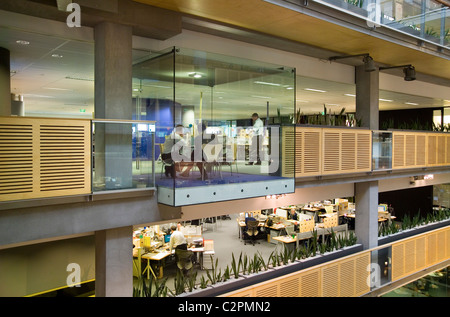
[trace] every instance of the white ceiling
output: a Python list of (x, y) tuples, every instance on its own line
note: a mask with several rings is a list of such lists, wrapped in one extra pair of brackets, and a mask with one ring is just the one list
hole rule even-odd
[[(23, 96), (26, 116), (73, 117), (91, 118), (94, 110), (94, 44), (90, 42), (77, 41), (25, 32), (8, 28), (0, 27), (0, 46), (8, 49), (11, 53), (11, 92)], [(355, 94), (355, 89), (354, 85), (297, 76), (296, 81), (297, 94), (296, 105), (303, 113), (317, 113), (322, 111), (324, 103), (331, 112), (339, 112), (344, 106), (347, 112), (355, 112), (355, 98), (345, 94)], [(450, 106), (450, 101), (403, 94), (387, 91), (380, 91), (380, 98), (393, 101), (380, 101), (380, 110), (405, 109)], [(221, 87), (217, 85), (214, 90), (219, 92), (222, 87), (224, 95), (215, 95), (214, 103), (218, 108), (221, 103), (227, 114), (241, 112), (247, 118), (252, 105), (258, 105), (265, 110), (266, 101), (262, 98), (257, 99), (255, 92), (249, 91), (250, 96), (243, 91), (231, 98), (231, 94), (227, 94), (225, 88), (229, 93), (234, 86)], [(199, 91), (205, 88), (187, 85), (185, 90), (182, 86), (177, 86), (177, 102), (189, 104), (195, 104), (199, 99)], [(149, 52), (135, 50), (132, 55), (136, 61)], [(314, 92), (305, 90), (306, 87), (326, 92)], [(269, 92), (269, 86), (257, 88), (265, 92)], [(167, 89), (159, 92), (160, 96), (167, 95)], [(284, 111), (291, 113), (292, 107), (288, 105)], [(19, 44), (15, 41), (28, 41), (28, 45)], [(135, 80), (132, 88), (138, 88)], [(82, 108), (86, 112), (79, 112)]]

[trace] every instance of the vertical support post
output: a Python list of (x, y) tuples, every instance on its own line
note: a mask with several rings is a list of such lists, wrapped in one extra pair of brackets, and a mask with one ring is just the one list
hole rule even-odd
[(96, 297), (132, 297), (133, 284), (132, 227), (126, 227), (97, 231), (95, 234), (95, 283)]
[(369, 249), (378, 246), (378, 181), (368, 181), (370, 182), (355, 183), (355, 204), (356, 208), (355, 229), (355, 233), (358, 239), (358, 243), (362, 244), (364, 249)]
[(379, 130), (379, 71), (377, 70), (370, 72), (366, 72), (363, 66), (357, 66), (355, 70), (356, 98), (356, 117), (361, 120), (362, 126), (374, 130)]

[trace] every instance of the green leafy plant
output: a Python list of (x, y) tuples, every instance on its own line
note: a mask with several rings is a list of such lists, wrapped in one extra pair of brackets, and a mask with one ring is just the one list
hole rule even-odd
[(239, 261), (237, 262), (233, 253), (232, 254), (232, 259), (231, 266), (233, 274), (235, 278), (235, 279), (239, 278), (240, 269), (242, 253), (241, 254), (239, 258)]
[(210, 256), (211, 258), (211, 262), (213, 263), (212, 268), (210, 271), (209, 268), (206, 272), (208, 278), (211, 283), (211, 284), (215, 284), (221, 281), (222, 280), (222, 276), (221, 269), (218, 269), (218, 261), (217, 257), (214, 263), (212, 256)]
[(200, 287), (201, 289), (205, 289), (207, 287), (208, 281), (203, 275), (202, 275), (200, 279)]

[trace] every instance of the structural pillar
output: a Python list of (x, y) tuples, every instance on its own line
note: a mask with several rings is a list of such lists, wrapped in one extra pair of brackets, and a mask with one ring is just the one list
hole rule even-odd
[(379, 71), (377, 70), (370, 72), (366, 72), (363, 66), (357, 66), (355, 70), (356, 98), (356, 118), (361, 120), (362, 126), (374, 130), (379, 130)]
[[(94, 27), (95, 45), (95, 119), (132, 120), (132, 27), (108, 22), (103, 22)], [(132, 227), (125, 227), (96, 232), (96, 296), (101, 297), (108, 296), (132, 296), (133, 282)], [(131, 124), (105, 122), (95, 124), (95, 163), (94, 186), (98, 183), (104, 183), (104, 190), (128, 189), (132, 187), (132, 128)]]
[(356, 210), (355, 225), (355, 233), (358, 239), (358, 243), (362, 244), (364, 249), (369, 249), (378, 246), (378, 181), (371, 181), (369, 182), (355, 183), (355, 206)]
[[(133, 111), (132, 107), (132, 27), (108, 22), (102, 22), (94, 28), (95, 38), (95, 119), (131, 120)], [(104, 183), (106, 190), (117, 189), (128, 189), (132, 187), (132, 124), (104, 123), (95, 123), (95, 170), (94, 183)]]
[(132, 230), (132, 226), (98, 231), (95, 234), (95, 293), (96, 297), (132, 297), (133, 281)]
[[(378, 181), (365, 182), (355, 183), (355, 206), (356, 210), (355, 229), (355, 233), (358, 239), (358, 243), (361, 243), (366, 250), (378, 246)], [(355, 71), (356, 97), (356, 118), (361, 119), (361, 126), (374, 130), (379, 130), (379, 71), (366, 72), (363, 66), (356, 66)]]
[(11, 91), (10, 62), (10, 53), (7, 49), (0, 47), (0, 116), (11, 116)]

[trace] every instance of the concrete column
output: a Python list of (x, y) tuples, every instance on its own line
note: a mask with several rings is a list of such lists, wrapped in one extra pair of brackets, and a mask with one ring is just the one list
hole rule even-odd
[(98, 231), (95, 234), (95, 292), (96, 297), (131, 297), (133, 288), (133, 274), (132, 235), (132, 226)]
[[(95, 119), (110, 119), (131, 120), (133, 111), (132, 107), (132, 27), (108, 22), (103, 22), (95, 27)], [(105, 189), (126, 189), (132, 187), (132, 126), (128, 124), (97, 123), (95, 127), (95, 174), (94, 183), (105, 183)]]
[(361, 243), (365, 249), (375, 248), (378, 244), (378, 181), (371, 181), (369, 182), (355, 183), (355, 206), (356, 210), (355, 227), (355, 233), (358, 239), (358, 243)]
[(7, 49), (0, 47), (0, 116), (11, 116), (11, 87), (10, 80), (11, 82), (10, 75), (10, 53)]
[(362, 121), (362, 127), (366, 127), (375, 130), (379, 130), (379, 71), (366, 72), (363, 65), (355, 67), (356, 100), (356, 118), (361, 119)]

